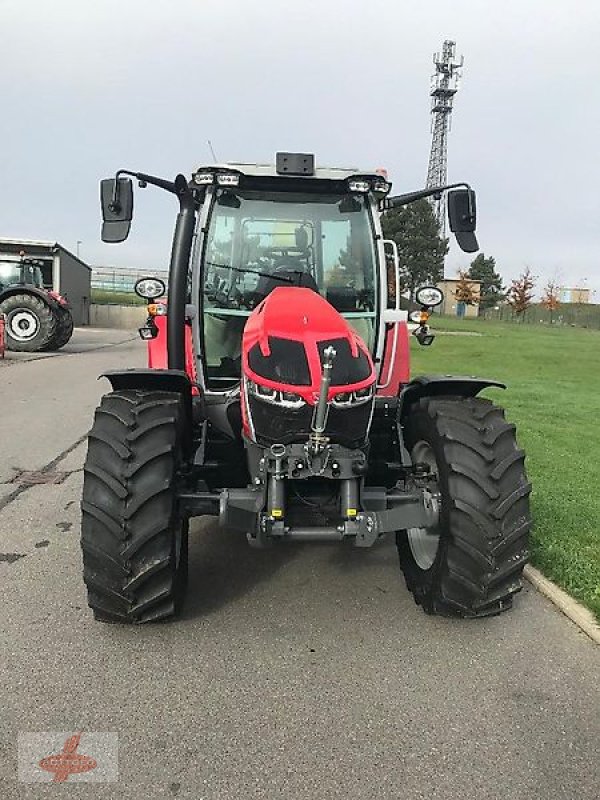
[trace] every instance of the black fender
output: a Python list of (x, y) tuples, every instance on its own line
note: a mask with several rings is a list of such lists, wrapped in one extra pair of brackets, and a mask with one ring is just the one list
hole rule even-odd
[(432, 397), (444, 395), (450, 395), (466, 397), (473, 397), (486, 388), (492, 387), (506, 389), (506, 384), (495, 380), (464, 376), (422, 375), (417, 377), (404, 386), (399, 396), (398, 411), (398, 419), (402, 420), (413, 404), (424, 397)]
[(184, 444), (186, 451), (186, 456), (190, 456), (190, 449), (192, 444), (194, 411), (192, 400), (192, 384), (189, 376), (184, 370), (170, 369), (131, 368), (124, 370), (110, 370), (101, 374), (99, 378), (105, 377), (110, 381), (113, 391), (140, 389), (138, 390), (172, 392), (178, 394), (182, 397), (184, 407), (186, 432), (184, 438)]
[(188, 374), (184, 370), (170, 369), (133, 368), (125, 370), (110, 370), (101, 374), (100, 377), (105, 377), (110, 381), (113, 391), (135, 389), (157, 391), (170, 391), (191, 397), (192, 385)]
[(42, 300), (47, 306), (53, 309), (56, 308), (62, 308), (61, 304), (44, 290), (34, 286), (28, 285), (12, 285), (12, 286), (3, 290), (0, 290), (0, 303), (11, 296), (27, 294), (35, 296)]

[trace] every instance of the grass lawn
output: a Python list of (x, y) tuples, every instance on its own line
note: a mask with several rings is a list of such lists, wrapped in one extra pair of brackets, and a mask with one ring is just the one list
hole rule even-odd
[(97, 304), (137, 305), (145, 305), (147, 301), (137, 296), (133, 291), (129, 292), (119, 292), (93, 288), (91, 291), (91, 302)]
[[(516, 423), (520, 446), (527, 452), (527, 470), (533, 485), (532, 504), (534, 527), (531, 543), (531, 562), (600, 617), (600, 332), (589, 330), (433, 317), (432, 328), (440, 333), (430, 348), (420, 347), (412, 336), (412, 373), (464, 374), (499, 379), (507, 384), (507, 390), (490, 389), (481, 394), (506, 407), (508, 419)], [(481, 336), (444, 335), (444, 331), (476, 332)]]

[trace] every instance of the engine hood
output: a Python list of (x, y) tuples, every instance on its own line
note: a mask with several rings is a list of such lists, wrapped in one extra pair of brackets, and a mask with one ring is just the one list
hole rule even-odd
[(328, 345), (336, 349), (329, 400), (342, 391), (362, 390), (374, 383), (376, 376), (371, 356), (364, 342), (332, 305), (312, 289), (295, 287), (277, 287), (256, 307), (245, 325), (242, 344), (242, 369), (245, 378), (269, 388), (295, 393), (312, 405), (317, 401), (322, 370), (322, 352)]

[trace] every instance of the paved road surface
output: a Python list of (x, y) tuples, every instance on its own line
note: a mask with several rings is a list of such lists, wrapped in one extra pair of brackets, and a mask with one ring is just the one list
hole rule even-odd
[[(132, 629), (93, 623), (82, 586), (78, 526), (85, 436), (95, 403), (106, 386), (95, 378), (104, 369), (143, 363), (142, 343), (121, 332), (77, 332), (67, 353), (40, 359), (19, 358), (0, 365), (0, 580), (3, 618), (0, 628), (0, 798), (4, 799), (64, 796), (83, 798), (187, 798), (213, 800), (260, 798), (386, 798), (597, 800), (600, 795), (600, 650), (530, 587), (520, 594), (513, 613), (472, 623), (426, 617), (413, 603), (404, 586), (391, 544), (365, 553), (335, 546), (293, 546), (259, 554), (205, 520), (195, 521), (191, 543), (191, 596), (184, 618), (175, 623)], [(72, 788), (16, 782), (16, 742), (19, 731), (109, 731), (119, 735), (119, 783)], [(10, 481), (18, 471), (44, 469), (68, 474), (62, 483), (23, 489)]]

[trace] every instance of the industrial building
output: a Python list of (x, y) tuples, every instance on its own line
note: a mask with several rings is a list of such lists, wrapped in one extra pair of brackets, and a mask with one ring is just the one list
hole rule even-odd
[(69, 299), (74, 323), (77, 326), (89, 325), (91, 289), (91, 268), (62, 245), (57, 242), (20, 239), (0, 238), (0, 261), (18, 261), (22, 252), (27, 257), (39, 260), (43, 278), (44, 288), (57, 292)]
[(464, 317), (477, 317), (479, 314), (479, 301), (481, 286), (481, 282), (474, 280), (468, 280), (469, 285), (473, 291), (475, 302), (470, 304), (458, 301), (456, 297), (456, 291), (460, 278), (447, 278), (437, 284), (438, 288), (444, 293), (444, 300), (439, 309), (439, 313), (446, 315)]
[(573, 303), (577, 304), (590, 302), (590, 289), (586, 287), (581, 287), (577, 288), (573, 287), (560, 287), (558, 291), (558, 299), (561, 304)]

